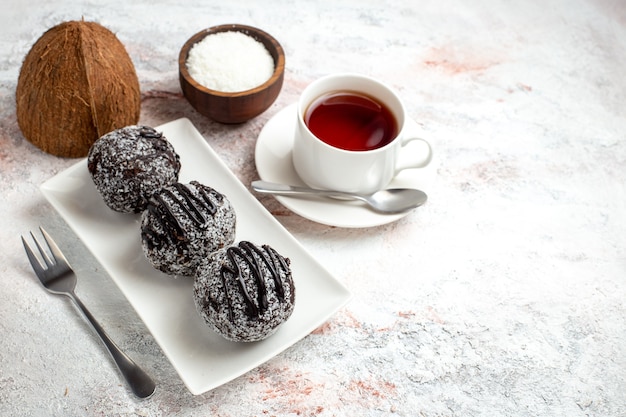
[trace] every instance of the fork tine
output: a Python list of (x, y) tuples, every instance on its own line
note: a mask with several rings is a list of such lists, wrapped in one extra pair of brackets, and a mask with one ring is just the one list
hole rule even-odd
[(48, 267), (52, 266), (54, 264), (53, 263), (47, 252), (40, 243), (39, 241), (31, 231), (31, 236), (34, 241), (34, 242), (38, 249), (41, 257), (47, 266)]
[(30, 262), (37, 276), (40, 277), (44, 275), (45, 269), (38, 258), (37, 258), (29, 244), (26, 241), (22, 235), (21, 238), (26, 252)]
[(64, 264), (69, 267), (69, 263), (55, 242), (49, 234), (40, 226), (40, 230), (56, 262), (60, 264)]

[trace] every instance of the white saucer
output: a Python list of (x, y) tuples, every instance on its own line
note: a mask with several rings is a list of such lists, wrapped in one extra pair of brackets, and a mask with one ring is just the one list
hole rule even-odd
[[(295, 170), (292, 163), (292, 156), (293, 134), (295, 130), (296, 112), (296, 104), (292, 104), (283, 109), (267, 122), (261, 131), (256, 144), (255, 157), (256, 167), (259, 175), (262, 180), (294, 185), (304, 185)], [(287, 208), (297, 214), (310, 220), (327, 225), (349, 228), (356, 228), (377, 226), (393, 222), (405, 216), (410, 212), (398, 214), (382, 214), (372, 211), (362, 203), (355, 201), (348, 201), (319, 197), (308, 198), (296, 197), (275, 196), (278, 201)], [(401, 187), (419, 188), (428, 194), (428, 185), (431, 181), (434, 169), (432, 161), (427, 167), (419, 169), (409, 169), (402, 171), (392, 182), (388, 188)], [(422, 136), (418, 124), (411, 119), (407, 119), (407, 125), (408, 135)]]

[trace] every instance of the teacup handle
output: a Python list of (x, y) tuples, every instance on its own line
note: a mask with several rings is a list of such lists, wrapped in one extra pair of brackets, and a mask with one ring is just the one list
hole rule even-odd
[[(428, 141), (422, 138), (412, 137), (404, 140), (401, 146), (401, 151), (395, 169), (395, 174), (405, 169), (414, 168), (419, 168), (424, 167), (430, 163), (432, 159), (432, 149)], [(427, 154), (422, 156), (423, 152), (420, 152), (420, 156), (416, 160), (416, 156), (415, 152), (406, 152), (405, 146), (415, 141), (420, 141), (427, 146)]]

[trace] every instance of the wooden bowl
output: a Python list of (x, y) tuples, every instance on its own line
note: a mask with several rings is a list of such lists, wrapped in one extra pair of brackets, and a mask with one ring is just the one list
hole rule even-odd
[[(232, 124), (241, 123), (257, 116), (269, 108), (277, 97), (282, 87), (284, 75), (285, 57), (282, 47), (274, 38), (262, 30), (249, 26), (234, 24), (228, 24), (213, 27), (199, 32), (190, 38), (181, 49), (179, 56), (179, 79), (183, 93), (193, 108), (201, 114), (221, 123)], [(264, 83), (255, 88), (239, 92), (224, 92), (213, 90), (201, 85), (190, 76), (186, 63), (191, 47), (208, 35), (228, 31), (238, 31), (250, 36), (263, 44), (274, 60), (275, 68), (271, 77)]]

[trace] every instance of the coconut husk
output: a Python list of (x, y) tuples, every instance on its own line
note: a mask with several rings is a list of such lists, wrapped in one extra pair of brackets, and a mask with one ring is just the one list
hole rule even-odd
[(92, 144), (101, 136), (113, 130), (138, 122), (140, 113), (140, 88), (134, 66), (124, 46), (111, 31), (97, 23), (81, 21), (69, 21), (58, 25), (45, 32), (35, 43), (25, 58), (20, 71), (16, 93), (16, 104), (18, 124), (25, 138), (44, 151), (62, 157), (85, 157)]

